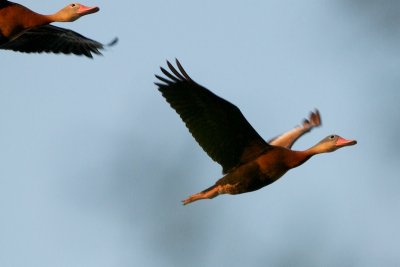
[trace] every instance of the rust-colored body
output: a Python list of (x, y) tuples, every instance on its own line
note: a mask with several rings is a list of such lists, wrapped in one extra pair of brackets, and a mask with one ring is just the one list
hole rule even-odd
[[(300, 165), (309, 159), (312, 155), (306, 152), (300, 151), (294, 151), (283, 147), (273, 146), (272, 149), (266, 152), (250, 162), (241, 165), (218, 180), (214, 186), (203, 192), (204, 193), (209, 190), (214, 190), (218, 187), (218, 194), (240, 194), (254, 191), (266, 186), (274, 182), (284, 175), (287, 171)], [(195, 199), (190, 199), (191, 201)]]
[(0, 33), (4, 38), (10, 39), (15, 36), (27, 29), (48, 24), (52, 22), (49, 18), (43, 15), (37, 13), (19, 4), (7, 1), (3, 1), (3, 3), (0, 3)]
[(276, 181), (290, 169), (299, 165), (306, 160), (305, 158), (295, 157), (291, 150), (281, 147), (274, 147), (250, 162), (241, 165), (217, 181), (215, 185), (224, 185), (228, 184), (233, 186), (228, 188), (222, 193), (237, 194), (254, 191), (259, 189)]

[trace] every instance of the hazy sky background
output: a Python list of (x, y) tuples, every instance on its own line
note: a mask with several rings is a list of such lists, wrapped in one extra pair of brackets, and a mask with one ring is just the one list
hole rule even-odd
[[(400, 5), (399, 1), (357, 0), (307, 1), (288, 0), (262, 1), (184, 1), (170, 0), (134, 1), (98, 1), (81, 3), (100, 6), (101, 11), (72, 23), (58, 24), (105, 43), (118, 35), (119, 44), (93, 60), (81, 57), (49, 54), (33, 55), (0, 50), (0, 213), (0, 267), (158, 266), (400, 266), (400, 184), (399, 167), (400, 75)], [(276, 183), (250, 194), (226, 196), (182, 206), (180, 200), (213, 184), (221, 175), (221, 168), (206, 155), (190, 135), (177, 115), (164, 100), (153, 84), (155, 73), (160, 74), (159, 66), (177, 57), (192, 78), (238, 106), (256, 130), (267, 139), (294, 127), (315, 107), (321, 111), (323, 127), (314, 130), (295, 145), (294, 149), (305, 149), (332, 132), (358, 141), (358, 145), (313, 158), (306, 164), (288, 173)], [(19, 2), (40, 13), (52, 13), (69, 3), (64, 1), (24, 1)]]

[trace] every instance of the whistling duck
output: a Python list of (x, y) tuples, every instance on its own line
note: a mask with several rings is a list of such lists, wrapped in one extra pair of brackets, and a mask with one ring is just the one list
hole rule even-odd
[[(88, 7), (78, 3), (70, 4), (54, 14), (50, 15), (41, 15), (19, 4), (3, 0), (0, 0), (0, 49), (12, 50), (22, 52), (31, 53), (35, 52), (37, 53), (46, 52), (82, 55), (92, 58), (92, 53), (97, 54), (101, 54), (99, 50), (104, 48), (103, 44), (85, 37), (71, 30), (58, 27), (49, 24), (53, 22), (71, 22), (76, 20), (83, 16), (99, 11), (99, 7)], [(116, 38), (106, 46), (114, 45), (117, 41)]]
[(158, 89), (173, 108), (180, 116), (195, 139), (208, 155), (222, 166), (224, 176), (212, 186), (182, 201), (184, 205), (202, 199), (210, 199), (222, 194), (239, 194), (257, 190), (274, 182), (289, 170), (302, 164), (314, 155), (334, 151), (340, 148), (357, 144), (356, 140), (348, 140), (336, 135), (330, 135), (312, 147), (304, 151), (298, 151), (290, 149), (294, 142), (305, 133), (322, 124), (318, 110), (312, 112), (308, 120), (303, 121), (302, 125), (268, 142), (264, 141), (248, 122), (237, 107), (229, 102), (219, 97), (204, 87), (192, 80), (177, 59), (176, 61), (179, 71), (174, 68), (171, 63), (166, 61), (171, 73), (161, 67), (162, 71), (166, 77), (155, 75), (160, 82), (156, 82)]

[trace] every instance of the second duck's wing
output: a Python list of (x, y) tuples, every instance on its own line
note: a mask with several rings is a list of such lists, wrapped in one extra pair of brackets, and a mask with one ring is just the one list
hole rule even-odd
[(117, 41), (115, 38), (109, 45), (104, 45), (94, 40), (85, 37), (74, 31), (50, 25), (45, 25), (43, 26), (36, 27), (25, 31), (20, 35), (0, 46), (0, 49), (4, 49), (28, 53), (40, 53), (44, 52), (49, 53), (58, 53), (82, 55), (92, 58), (92, 54), (102, 55), (100, 51), (106, 46), (114, 45)]
[(262, 139), (245, 118), (241, 112), (236, 106), (225, 100), (219, 97), (204, 87), (196, 83), (190, 78), (177, 60), (176, 63), (180, 72), (178, 72), (168, 61), (167, 63), (171, 73), (163, 68), (160, 69), (166, 77), (155, 76), (163, 83), (155, 83), (159, 86), (159, 90), (173, 108), (180, 116), (193, 136), (203, 149), (212, 159), (220, 164), (223, 168), (223, 173), (226, 173), (238, 166), (244, 163), (254, 159), (272, 147)]
[(310, 113), (309, 118), (310, 119), (304, 119), (302, 125), (298, 126), (291, 130), (285, 133), (281, 134), (281, 135), (270, 140), (268, 143), (272, 145), (285, 147), (290, 149), (295, 142), (295, 141), (303, 135), (308, 132), (315, 127), (321, 126), (322, 122), (320, 116), (320, 114), (318, 110), (314, 110), (316, 111)]

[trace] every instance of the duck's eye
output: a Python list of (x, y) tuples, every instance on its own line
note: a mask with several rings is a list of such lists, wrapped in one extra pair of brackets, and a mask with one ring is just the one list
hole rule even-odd
[(335, 135), (332, 135), (328, 138), (333, 139), (335, 138)]
[(76, 4), (71, 4), (71, 7), (75, 7)]

